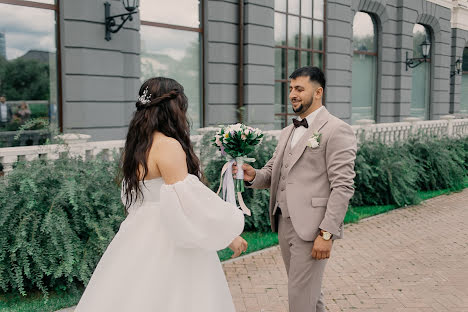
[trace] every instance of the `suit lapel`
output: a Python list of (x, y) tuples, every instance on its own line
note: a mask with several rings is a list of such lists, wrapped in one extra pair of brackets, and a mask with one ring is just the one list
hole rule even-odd
[(329, 116), (329, 112), (324, 106), (317, 115), (312, 123), (304, 134), (296, 144), (292, 150), (292, 156), (291, 169), (303, 153), (307, 145), (308, 140), (315, 132), (319, 132), (322, 127), (328, 122)]

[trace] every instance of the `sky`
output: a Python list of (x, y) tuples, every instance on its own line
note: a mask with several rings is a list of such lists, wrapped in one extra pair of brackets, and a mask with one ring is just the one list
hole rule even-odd
[(353, 31), (354, 35), (358, 37), (362, 37), (373, 36), (374, 34), (374, 26), (371, 17), (366, 13), (361, 12), (357, 12), (354, 18), (353, 27)]
[(176, 0), (177, 5), (162, 5), (162, 2), (168, 0), (140, 0), (140, 16), (141, 20), (184, 26), (197, 28), (200, 27), (199, 20), (199, 0)]
[[(0, 32), (5, 34), (7, 58), (9, 60), (14, 59), (25, 54), (28, 50), (38, 50), (51, 52), (55, 52), (56, 47), (55, 40), (55, 11), (10, 5), (0, 4), (0, 10), (1, 14), (0, 23)], [(49, 3), (49, 0), (44, 0), (39, 2)]]

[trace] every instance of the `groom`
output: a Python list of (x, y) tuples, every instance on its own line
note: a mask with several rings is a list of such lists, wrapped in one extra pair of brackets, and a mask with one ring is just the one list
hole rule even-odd
[[(250, 187), (259, 189), (270, 188), (271, 197), (269, 211), (272, 228), (278, 235), (282, 255), (288, 275), (288, 287), (290, 312), (321, 312), (325, 310), (321, 288), (323, 273), (332, 249), (333, 240), (343, 238), (343, 221), (348, 207), (348, 203), (353, 194), (354, 163), (357, 148), (355, 136), (350, 126), (328, 112), (322, 102), (326, 81), (323, 73), (318, 67), (303, 67), (296, 70), (291, 74), (290, 91), (289, 97), (294, 111), (297, 117), (292, 124), (283, 129), (273, 156), (262, 169), (255, 169), (247, 164), (242, 165), (245, 172), (244, 179)], [(237, 172), (236, 166), (232, 172)]]

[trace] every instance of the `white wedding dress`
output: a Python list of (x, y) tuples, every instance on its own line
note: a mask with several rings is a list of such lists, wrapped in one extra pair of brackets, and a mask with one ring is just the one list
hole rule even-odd
[(222, 267), (216, 251), (225, 248), (243, 231), (244, 219), (242, 212), (233, 205), (222, 200), (195, 176), (189, 174), (184, 180), (171, 185), (164, 184), (163, 179), (159, 178), (145, 181), (145, 186), (141, 183), (144, 199), (130, 207), (129, 213), (99, 262), (80, 300), (75, 312), (144, 312), (148, 311), (175, 312), (235, 312), (232, 299)]

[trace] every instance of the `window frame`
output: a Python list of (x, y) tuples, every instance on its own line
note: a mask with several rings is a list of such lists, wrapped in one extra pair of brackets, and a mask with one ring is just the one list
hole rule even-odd
[[(293, 117), (297, 115), (288, 112), (289, 104), (289, 92), (288, 85), (290, 81), (288, 73), (289, 72), (288, 63), (288, 50), (298, 51), (299, 63), (302, 67), (302, 52), (310, 52), (312, 56), (310, 62), (314, 67), (314, 54), (322, 54), (322, 71), (325, 71), (326, 57), (326, 50), (327, 26), (326, 22), (327, 4), (327, 0), (323, 0), (323, 19), (315, 18), (312, 13), (312, 17), (302, 16), (302, 0), (301, 0), (298, 9), (300, 14), (289, 13), (289, 1), (286, 1), (286, 11), (281, 11), (274, 8), (274, 13), (284, 14), (286, 17), (285, 31), (286, 35), (286, 45), (274, 45), (275, 54), (279, 48), (285, 65), (285, 72), (287, 77), (284, 79), (274, 79), (275, 89), (277, 83), (285, 84), (284, 96), (282, 105), (285, 113), (278, 113), (274, 112), (274, 117), (285, 117), (281, 122), (282, 129), (288, 125), (288, 118), (289, 116)], [(288, 16), (293, 16), (299, 18), (299, 47), (294, 47), (289, 45), (288, 30)], [(311, 31), (312, 35), (311, 39), (312, 41), (312, 49), (304, 48), (301, 47), (302, 43), (302, 17), (311, 21), (312, 27)], [(323, 22), (323, 50), (314, 49), (314, 22)], [(315, 0), (312, 0), (312, 12), (314, 12)], [(325, 94), (323, 99), (325, 102)]]
[(201, 79), (199, 88), (201, 93), (200, 100), (201, 98), (201, 103), (200, 110), (201, 108), (200, 128), (205, 127), (206, 123), (206, 117), (205, 110), (206, 112), (205, 101), (205, 72), (204, 63), (205, 59), (204, 38), (204, 0), (199, 0), (199, 12), (200, 24), (198, 28), (196, 27), (183, 26), (179, 25), (166, 23), (162, 23), (146, 20), (140, 20), (140, 25), (146, 26), (179, 30), (193, 32), (197, 32), (201, 36), (200, 43), (200, 61)]
[(57, 84), (57, 114), (59, 131), (63, 134), (63, 95), (62, 72), (62, 64), (61, 41), (60, 12), (60, 0), (55, 0), (55, 4), (49, 4), (26, 0), (0, 0), (0, 4), (14, 5), (18, 6), (34, 8), (56, 11), (55, 12), (56, 25), (55, 30), (56, 56), (57, 68), (56, 78)]
[[(376, 52), (369, 52), (357, 50), (353, 50), (353, 55), (359, 55), (376, 56), (376, 72), (375, 74), (376, 84), (375, 86), (376, 88), (374, 96), (374, 106), (372, 107), (373, 113), (373, 118), (376, 123), (378, 119), (378, 108), (379, 78), (379, 53), (380, 47), (379, 42), (380, 44), (379, 27), (377, 17), (372, 13), (364, 11), (357, 11), (353, 18), (353, 27), (354, 25), (354, 20), (358, 12), (367, 14), (370, 18), (373, 24), (374, 30), (374, 43)], [(353, 109), (352, 96), (351, 98), (351, 114)], [(354, 29), (351, 34), (354, 41)]]
[[(413, 59), (417, 61), (423, 61), (422, 65), (424, 65), (424, 60), (428, 65), (429, 70), (428, 77), (429, 81), (428, 85), (429, 89), (426, 95), (428, 98), (427, 106), (423, 120), (431, 120), (432, 111), (433, 111), (432, 104), (433, 106), (432, 96), (434, 87), (433, 86), (433, 79), (434, 65), (432, 62), (432, 57), (434, 53), (434, 38), (433, 31), (431, 27), (427, 25), (419, 23), (415, 23), (413, 27), (412, 36), (412, 43), (413, 47), (412, 47), (411, 51), (413, 55)], [(431, 45), (430, 51), (428, 56), (425, 60), (424, 57), (414, 58), (414, 37), (415, 33), (414, 32), (414, 28), (416, 25), (420, 25), (424, 27), (426, 34), (426, 38), (429, 38)], [(410, 116), (412, 117), (411, 113), (413, 101), (412, 103), (412, 94), (414, 90), (413, 85), (411, 89)], [(411, 73), (411, 77), (413, 80), (414, 69), (412, 69)]]

